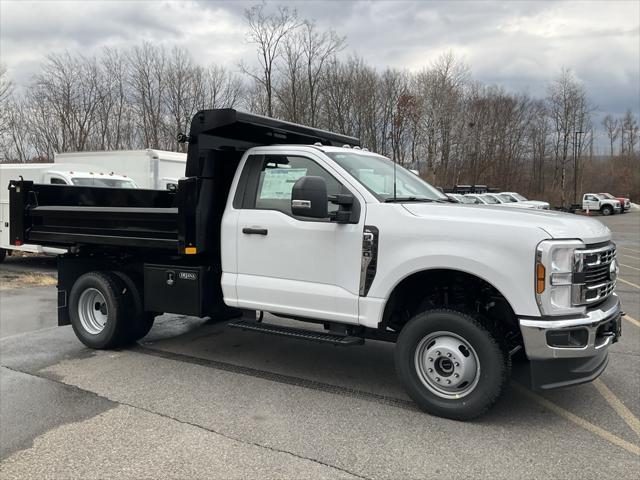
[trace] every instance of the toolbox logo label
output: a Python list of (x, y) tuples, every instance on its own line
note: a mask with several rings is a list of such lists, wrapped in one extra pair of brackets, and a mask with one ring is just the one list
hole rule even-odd
[(185, 280), (197, 280), (197, 273), (193, 272), (179, 272), (179, 278)]

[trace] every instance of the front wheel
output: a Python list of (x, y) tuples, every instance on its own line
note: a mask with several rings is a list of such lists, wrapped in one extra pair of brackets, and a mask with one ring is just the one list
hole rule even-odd
[(398, 376), (410, 396), (423, 410), (438, 416), (459, 420), (468, 420), (476, 417), (487, 411), (497, 400), (503, 392), (510, 373), (510, 358), (503, 351), (495, 338), (478, 320), (469, 314), (447, 309), (438, 309), (420, 313), (410, 320), (400, 333), (395, 349), (395, 363)]
[(608, 216), (614, 213), (613, 207), (610, 206), (610, 205), (606, 205), (602, 207), (601, 210), (602, 215), (607, 216)]

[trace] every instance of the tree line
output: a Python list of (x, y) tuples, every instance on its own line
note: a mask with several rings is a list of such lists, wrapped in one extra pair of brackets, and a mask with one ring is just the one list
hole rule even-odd
[[(358, 137), (367, 149), (389, 156), (402, 165), (419, 170), (423, 177), (436, 185), (481, 184), (515, 191), (565, 204), (585, 190), (640, 195), (639, 134), (638, 119), (629, 111), (619, 119), (608, 114), (600, 125), (594, 125), (595, 108), (586, 91), (570, 70), (564, 68), (547, 85), (547, 95), (541, 99), (477, 81), (468, 67), (449, 52), (417, 72), (389, 68), (378, 70), (356, 55), (346, 55), (346, 38), (331, 30), (324, 30), (285, 6), (270, 10), (264, 3), (245, 10), (247, 41), (255, 47), (256, 62), (241, 61), (235, 69), (197, 64), (183, 47), (164, 48), (146, 42), (128, 49), (106, 48), (93, 57), (74, 52), (48, 55), (31, 82), (23, 89), (13, 88), (4, 68), (0, 70), (0, 154), (5, 162), (49, 161), (55, 152), (152, 148), (178, 151), (185, 147), (176, 141), (177, 132), (187, 132), (191, 118), (198, 109), (232, 107)], [(609, 156), (594, 155), (595, 134), (607, 135)]]

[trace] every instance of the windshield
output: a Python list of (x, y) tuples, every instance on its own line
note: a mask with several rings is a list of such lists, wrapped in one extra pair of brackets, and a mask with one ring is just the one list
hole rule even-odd
[(128, 188), (132, 189), (137, 187), (134, 182), (130, 180), (126, 180), (110, 178), (88, 177), (77, 177), (71, 179), (73, 185), (82, 186), (100, 187), (115, 188)]
[(512, 195), (506, 194), (498, 194), (497, 196), (506, 203), (512, 202), (516, 202), (518, 201), (511, 196)]
[(612, 195), (608, 193), (603, 193), (601, 194), (600, 195), (600, 196), (606, 198), (610, 199), (614, 199), (615, 197)]
[[(378, 155), (347, 152), (324, 152), (347, 171), (379, 200), (383, 202), (394, 200), (394, 164), (390, 159)], [(449, 201), (445, 195), (416, 175), (398, 165), (395, 172), (396, 188), (395, 197), (400, 201)]]
[(517, 199), (517, 200), (522, 201), (528, 201), (525, 197), (520, 194), (516, 193), (515, 193), (511, 195)]
[(481, 197), (486, 203), (491, 204), (498, 204), (500, 203), (497, 199), (492, 196), (488, 195), (482, 195)]

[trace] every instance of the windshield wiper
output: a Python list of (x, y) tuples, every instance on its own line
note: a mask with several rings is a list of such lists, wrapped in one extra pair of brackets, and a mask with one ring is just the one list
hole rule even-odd
[(408, 197), (390, 197), (385, 199), (384, 202), (387, 203), (392, 203), (413, 202), (434, 202), (435, 200), (427, 198), (416, 197), (410, 196), (406, 196)]

